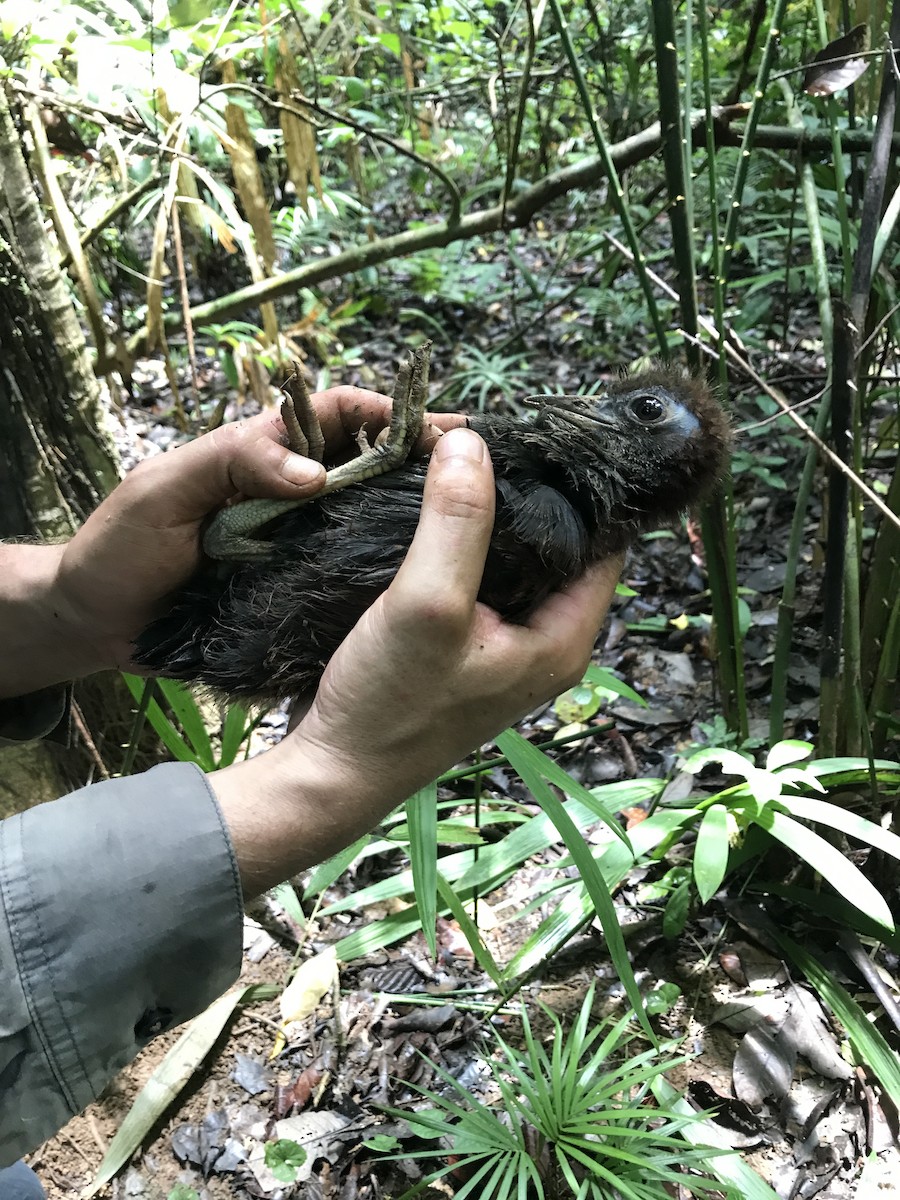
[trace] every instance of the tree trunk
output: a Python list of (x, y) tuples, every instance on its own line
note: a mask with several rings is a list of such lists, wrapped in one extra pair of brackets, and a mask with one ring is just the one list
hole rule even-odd
[[(3, 88), (0, 83), (0, 409), (0, 538), (52, 541), (68, 538), (118, 480), (117, 457), (84, 339), (64, 279), (44, 230), (44, 224)], [(131, 723), (130, 700), (118, 676), (112, 673), (89, 680), (79, 687), (72, 747), (66, 754), (59, 745), (40, 742), (0, 750), (0, 816), (64, 793), (104, 772), (104, 748), (120, 753)], [(103, 735), (86, 732), (92, 727)]]

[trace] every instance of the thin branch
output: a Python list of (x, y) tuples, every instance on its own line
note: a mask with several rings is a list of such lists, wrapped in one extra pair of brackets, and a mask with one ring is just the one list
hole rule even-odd
[(339, 113), (305, 97), (299, 93), (295, 96), (297, 104), (276, 99), (265, 89), (242, 83), (230, 83), (211, 90), (204, 99), (208, 100), (219, 92), (245, 92), (273, 109), (288, 112), (310, 123), (307, 109), (330, 121), (346, 125), (363, 136), (390, 146), (399, 154), (410, 159), (440, 179), (450, 196), (451, 209), (448, 224), (453, 225), (459, 221), (462, 202), (462, 197), (458, 187), (446, 172), (432, 160), (419, 153), (404, 143), (383, 132), (371, 128), (344, 114)]

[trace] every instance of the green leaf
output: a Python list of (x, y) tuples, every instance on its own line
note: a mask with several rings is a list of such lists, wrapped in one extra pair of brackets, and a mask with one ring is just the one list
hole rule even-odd
[(355, 105), (362, 103), (367, 97), (368, 93), (368, 89), (365, 83), (355, 77), (345, 77), (343, 80), (348, 100)]
[(778, 743), (769, 751), (766, 763), (766, 770), (772, 771), (789, 764), (808, 758), (813, 750), (813, 746), (809, 743), (797, 740), (786, 740)]
[(433, 782), (420, 790), (407, 800), (405, 807), (410, 836), (409, 849), (416, 902), (425, 938), (433, 959), (437, 958), (436, 933), (437, 907), (436, 883), (437, 879), (437, 783)]
[(777, 806), (785, 808), (794, 816), (802, 820), (808, 820), (829, 826), (870, 845), (900, 860), (900, 836), (861, 816), (841, 807), (810, 797), (782, 797)]
[(247, 712), (240, 704), (233, 703), (228, 706), (222, 726), (220, 755), (216, 765), (220, 768), (231, 765), (234, 761), (242, 743), (249, 734), (251, 728)]
[[(737, 1196), (744, 1200), (778, 1200), (778, 1195), (745, 1163), (736, 1151), (723, 1154), (720, 1149), (701, 1162), (705, 1169), (727, 1186), (735, 1188)], [(691, 1116), (697, 1116), (691, 1107), (662, 1076), (657, 1076), (650, 1084), (652, 1092), (661, 1106), (670, 1111)], [(689, 1142), (702, 1150), (710, 1146), (714, 1148), (723, 1135), (713, 1122), (693, 1121), (681, 1128), (681, 1135)]]
[(839, 850), (813, 831), (800, 824), (785, 814), (770, 807), (763, 810), (757, 816), (757, 823), (818, 871), (831, 886), (868, 916), (891, 931), (895, 928), (891, 912), (882, 895), (869, 881)]
[(589, 683), (615, 693), (635, 704), (645, 708), (649, 705), (646, 699), (608, 669), (592, 663), (588, 667), (583, 678)]
[(160, 678), (156, 681), (159, 688), (181, 727), (196, 756), (197, 763), (204, 771), (212, 771), (216, 766), (209, 734), (201, 711), (196, 701), (184, 685), (173, 680)]
[(436, 870), (436, 888), (445, 907), (450, 911), (460, 927), (479, 965), (497, 986), (501, 986), (503, 973), (483, 941), (477, 927), (466, 911), (457, 894), (443, 876)]
[(274, 1142), (270, 1142), (265, 1145), (264, 1154), (265, 1165), (280, 1182), (287, 1183), (292, 1183), (296, 1180), (298, 1168), (306, 1162), (308, 1152), (296, 1142), (289, 1139), (280, 1139)]
[(729, 855), (729, 824), (733, 820), (724, 805), (715, 804), (708, 808), (704, 814), (697, 835), (693, 861), (694, 878), (701, 901), (706, 904), (722, 884), (727, 868)]
[(663, 982), (646, 995), (645, 1002), (648, 1013), (655, 1016), (663, 1015), (672, 1009), (682, 994), (681, 988), (676, 984), (669, 982)]
[[(593, 915), (594, 907), (586, 888), (580, 881), (574, 881), (560, 896), (549, 914), (507, 965), (504, 974), (506, 980), (513, 979), (548, 959), (564, 945)], [(632, 846), (631, 853), (618, 841), (610, 842), (595, 855), (595, 859), (610, 890), (618, 886), (636, 861), (652, 851), (675, 831), (692, 820), (697, 814), (697, 810), (662, 809), (630, 831)], [(565, 859), (556, 865), (564, 870), (571, 859)]]
[(892, 761), (875, 759), (870, 763), (868, 759), (856, 757), (838, 757), (813, 761), (808, 769), (826, 782), (830, 788), (863, 784), (868, 786), (870, 779), (870, 767), (874, 772), (876, 781), (883, 786), (897, 789), (900, 785), (900, 765)]
[(377, 1134), (364, 1140), (362, 1144), (366, 1148), (374, 1152), (381, 1153), (390, 1153), (401, 1149), (401, 1144), (396, 1137), (381, 1134)]
[(307, 924), (306, 916), (303, 912), (301, 904), (293, 885), (289, 881), (285, 881), (272, 888), (270, 893), (281, 906), (292, 920), (301, 928), (305, 928)]
[(670, 938), (677, 937), (683, 930), (689, 914), (691, 893), (690, 882), (686, 880), (673, 890), (666, 905), (663, 920), (663, 932), (665, 937)]
[(611, 895), (590, 850), (564, 807), (535, 767), (534, 748), (515, 730), (507, 730), (496, 738), (496, 744), (522, 778), (542, 808), (551, 819), (570, 852), (593, 902), (605, 935), (610, 956), (627, 995), (645, 1031), (653, 1044), (657, 1044), (657, 1039), (644, 1009), (640, 991), (633, 972)]
[[(197, 755), (154, 698), (146, 706), (147, 719), (162, 742), (173, 756), (178, 760), (197, 764)], [(156, 682), (123, 673), (123, 677), (136, 702), (140, 705), (144, 702), (144, 689), (155, 686)]]
[(401, 53), (401, 45), (399, 36), (395, 34), (383, 31), (377, 35), (377, 39), (383, 47), (399, 59)]
[[(557, 763), (545, 753), (517, 734), (518, 740), (512, 739), (515, 745), (518, 762), (524, 766), (531, 778), (541, 778), (557, 786), (567, 795), (592, 807), (598, 818), (630, 849), (628, 836), (614, 816), (598, 799), (596, 795), (575, 780)], [(504, 755), (509, 756), (500, 741), (510, 734), (515, 734), (515, 730), (508, 730), (495, 739), (495, 743)], [(516, 770), (523, 774), (516, 765)]]
[(179, 1183), (168, 1193), (167, 1200), (199, 1200), (199, 1193), (193, 1188), (183, 1183)]
[(322, 892), (332, 885), (348, 868), (370, 841), (371, 835), (367, 834), (362, 837), (321, 864), (313, 871), (307, 882), (303, 895), (307, 899)]

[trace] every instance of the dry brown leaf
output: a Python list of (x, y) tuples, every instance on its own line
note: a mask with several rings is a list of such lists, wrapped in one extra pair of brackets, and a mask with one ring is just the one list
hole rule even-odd
[[(255, 235), (257, 248), (267, 273), (271, 274), (275, 267), (276, 251), (269, 207), (257, 158), (255, 144), (245, 112), (239, 105), (229, 102), (225, 109), (226, 130), (229, 135), (224, 144), (230, 158), (236, 187), (247, 219)], [(223, 64), (222, 73), (223, 82), (227, 84), (237, 82), (234, 64), (230, 61)]]
[[(314, 187), (320, 198), (323, 193), (313, 125), (294, 112), (280, 109), (279, 119), (284, 141), (284, 149), (288, 175), (295, 188), (298, 201), (304, 210), (308, 212), (308, 195), (310, 184)], [(275, 79), (280, 101), (299, 107), (298, 96), (301, 91), (295, 60), (291, 53), (286, 38), (281, 38), (279, 45), (279, 53)]]
[(864, 73), (868, 66), (868, 59), (863, 56), (869, 47), (869, 32), (867, 24), (863, 23), (856, 26), (843, 36), (833, 40), (816, 55), (804, 76), (803, 87), (807, 94), (826, 96), (831, 95), (850, 86)]

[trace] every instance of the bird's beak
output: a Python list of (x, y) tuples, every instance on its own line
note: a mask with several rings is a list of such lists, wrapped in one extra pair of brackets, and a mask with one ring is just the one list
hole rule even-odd
[(522, 402), (533, 407), (552, 409), (561, 416), (575, 424), (593, 430), (598, 426), (611, 427), (616, 424), (613, 414), (606, 411), (609, 398), (605, 395), (548, 395), (531, 395)]

